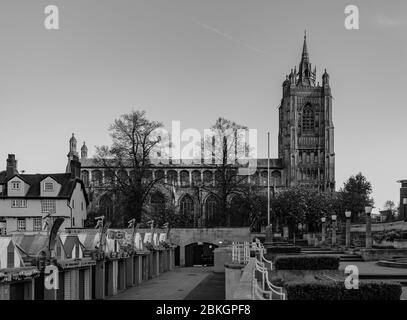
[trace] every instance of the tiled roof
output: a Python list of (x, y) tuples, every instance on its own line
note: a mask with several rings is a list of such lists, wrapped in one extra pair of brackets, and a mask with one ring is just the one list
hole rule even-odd
[[(27, 193), (24, 197), (31, 198), (40, 198), (41, 192), (41, 183), (45, 178), (50, 177), (60, 184), (61, 188), (59, 194), (55, 198), (69, 199), (71, 196), (78, 182), (82, 184), (82, 189), (85, 190), (82, 180), (76, 178), (72, 178), (71, 173), (59, 173), (55, 174), (18, 174), (6, 180), (9, 180), (14, 177), (17, 176), (30, 185)], [(86, 191), (84, 191), (87, 204), (88, 204), (88, 200), (87, 196)], [(7, 190), (5, 190), (2, 196), (7, 196)]]

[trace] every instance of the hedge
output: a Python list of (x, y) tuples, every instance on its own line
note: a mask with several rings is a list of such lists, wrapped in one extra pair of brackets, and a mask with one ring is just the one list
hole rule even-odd
[(275, 268), (278, 270), (338, 270), (340, 258), (336, 256), (324, 255), (308, 255), (304, 256), (296, 255), (291, 256), (277, 256), (275, 260)]
[(344, 282), (328, 281), (317, 281), (319, 282), (297, 283), (290, 283), (286, 285), (287, 295), (287, 300), (399, 300), (402, 292), (401, 284), (387, 281), (359, 281), (359, 289), (346, 289)]
[(273, 246), (267, 248), (267, 254), (287, 253), (292, 253), (297, 254), (301, 252), (301, 247), (297, 246)]

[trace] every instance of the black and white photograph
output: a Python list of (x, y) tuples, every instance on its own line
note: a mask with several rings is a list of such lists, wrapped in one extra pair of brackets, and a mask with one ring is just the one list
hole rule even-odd
[(345, 300), (370, 301), (407, 300), (407, 135), (406, 131), (407, 107), (403, 101), (407, 82), (407, 2), (403, 0), (75, 0), (0, 0), (0, 307), (4, 300), (53, 301), (60, 300), (85, 300), (105, 306), (122, 302), (142, 308), (154, 319), (203, 319), (224, 316), (235, 319), (257, 319), (262, 311), (301, 300), (338, 301)]

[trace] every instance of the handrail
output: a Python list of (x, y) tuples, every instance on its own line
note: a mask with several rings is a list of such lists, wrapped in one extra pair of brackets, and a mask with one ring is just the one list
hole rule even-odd
[[(261, 285), (262, 283), (261, 289), (268, 292), (273, 293), (280, 297), (280, 299), (285, 300), (285, 295), (283, 292), (283, 288), (275, 285), (270, 282), (268, 274), (268, 270), (265, 266), (264, 262), (255, 258), (255, 267), (253, 270), (253, 278), (256, 279), (256, 271), (260, 272), (261, 274)], [(266, 290), (266, 286), (267, 284), (267, 289), (269, 289), (270, 290)]]

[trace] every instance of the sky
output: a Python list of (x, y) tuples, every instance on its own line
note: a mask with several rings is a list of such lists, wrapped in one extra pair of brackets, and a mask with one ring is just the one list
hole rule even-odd
[[(271, 157), (277, 157), (278, 115), (277, 109), (282, 97), (282, 83), (287, 75), (300, 61), (304, 29), (306, 29), (310, 61), (317, 69), (319, 82), (325, 67), (330, 75), (333, 98), (333, 120), (335, 127), (336, 178), (337, 189), (352, 175), (361, 171), (372, 184), (376, 208), (381, 208), (388, 198), (398, 204), (399, 188), (397, 180), (407, 178), (407, 153), (405, 124), (407, 113), (404, 97), (407, 69), (407, 4), (405, 0), (377, 1), (275, 0), (69, 0), (1, 0), (0, 5), (0, 165), (5, 168), (8, 153), (16, 154), (18, 169), (30, 173), (63, 172), (67, 164), (68, 141), (73, 132), (77, 138), (79, 148), (85, 140), (91, 156), (94, 152), (94, 147), (111, 143), (107, 127), (118, 117), (133, 110), (145, 110), (149, 119), (162, 121), (170, 131), (172, 120), (181, 120), (181, 129), (195, 128), (202, 132), (213, 124), (218, 117), (224, 117), (258, 130), (258, 157), (267, 157), (267, 131), (271, 136)], [(59, 30), (48, 30), (44, 27), (45, 7), (52, 4), (59, 8)], [(359, 30), (346, 30), (344, 8), (351, 3), (359, 8)]]

